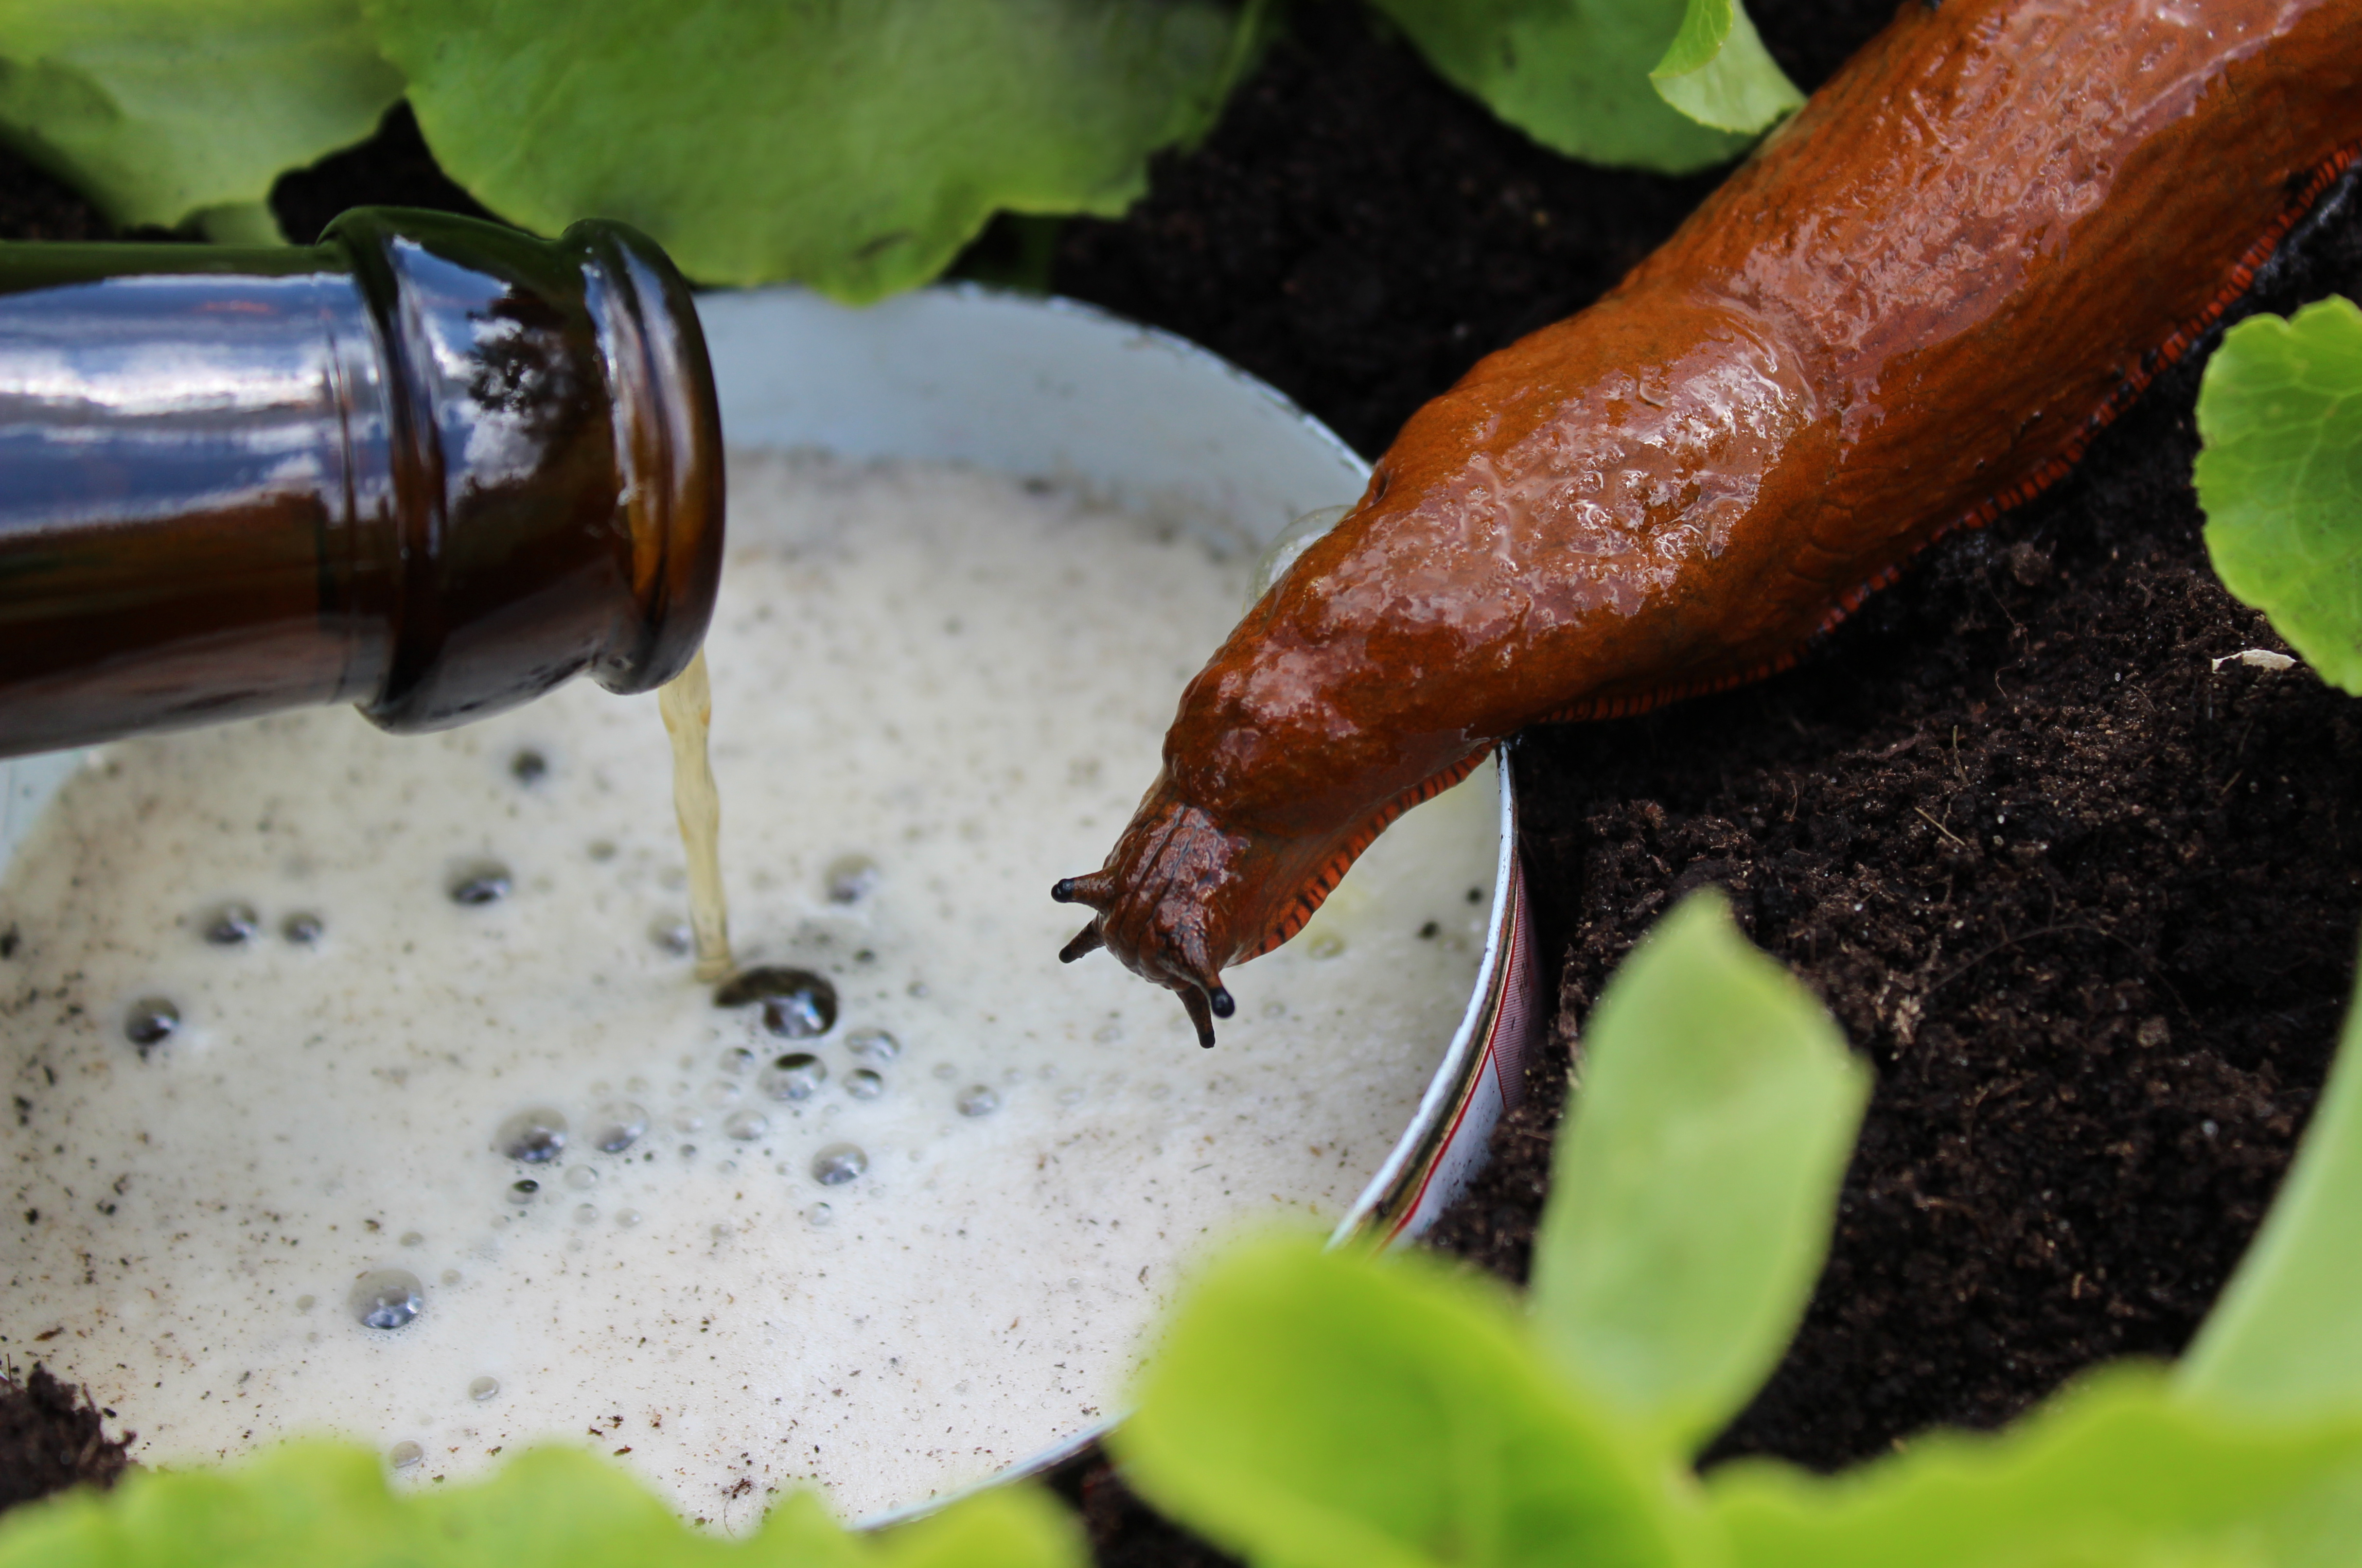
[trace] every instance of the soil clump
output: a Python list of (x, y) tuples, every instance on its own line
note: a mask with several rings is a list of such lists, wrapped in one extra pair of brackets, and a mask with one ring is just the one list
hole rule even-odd
[(108, 1435), (103, 1422), (115, 1413), (93, 1407), (86, 1390), (65, 1386), (39, 1363), (21, 1378), (11, 1370), (0, 1372), (0, 1510), (83, 1483), (106, 1489), (129, 1469), (126, 1452), (134, 1434)]

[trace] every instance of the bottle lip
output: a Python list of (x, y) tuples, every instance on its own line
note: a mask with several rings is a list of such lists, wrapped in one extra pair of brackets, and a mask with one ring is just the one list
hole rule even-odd
[(569, 226), (560, 239), (583, 259), (587, 297), (609, 373), (621, 487), (617, 521), (629, 531), (632, 604), (589, 669), (602, 687), (624, 695), (654, 690), (681, 674), (702, 643), (715, 605), (724, 539), (724, 467), (719, 406), (705, 343), (690, 288), (656, 242), (623, 222), (590, 218)]

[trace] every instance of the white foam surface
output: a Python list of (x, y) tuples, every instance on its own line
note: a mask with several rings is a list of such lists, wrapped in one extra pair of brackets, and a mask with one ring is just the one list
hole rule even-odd
[[(1174, 697), (1236, 614), (1248, 568), (1190, 535), (971, 469), (734, 458), (732, 547), (711, 646), (724, 856), (741, 959), (807, 966), (839, 988), (841, 1020), (819, 1041), (779, 1040), (747, 1012), (719, 1012), (651, 932), (685, 913), (664, 738), (652, 698), (618, 699), (579, 682), (524, 710), (439, 737), (385, 737), (349, 712), (308, 713), (106, 748), (63, 790), (0, 886), (0, 1063), (17, 1113), (0, 1121), (0, 1349), (44, 1359), (118, 1412), (147, 1463), (226, 1456), (296, 1430), (422, 1446), (412, 1478), (477, 1473), (503, 1450), (555, 1434), (620, 1452), (690, 1516), (744, 1529), (782, 1487), (816, 1481), (846, 1517), (909, 1503), (979, 1478), (1111, 1412), (1183, 1266), (1211, 1240), (1259, 1219), (1331, 1219), (1349, 1204), (1410, 1115), (1467, 999), (1490, 910), (1495, 790), (1490, 768), (1391, 829), (1297, 942), (1231, 976), (1241, 1015), (1201, 1054), (1175, 1002), (1098, 955), (1063, 969), (1052, 956), (1080, 919), (1045, 898), (1053, 878), (1097, 867), (1151, 775)], [(365, 1328), (348, 1305), (355, 1280), (393, 1267), (421, 1279), (425, 1309), (396, 1331)], [(492, 1147), (502, 1119), (535, 1105), (564, 1112), (573, 1141), (556, 1163), (524, 1167)], [(791, 1050), (815, 1052), (829, 1077), (803, 1101), (769, 1099), (760, 1067)], [(172, 999), (184, 1026), (145, 1057), (125, 1038), (125, 1010), (147, 996)], [(599, 1107), (639, 1104), (650, 1129), (619, 1154), (587, 1147)], [(512, 873), (510, 897), (470, 909), (447, 896), (452, 876), (488, 860)], [(877, 862), (876, 888), (849, 905), (826, 896), (826, 869), (847, 854)], [(234, 900), (261, 915), (255, 939), (224, 947), (202, 937), (211, 911)], [(814, 1156), (846, 1142), (867, 1156), (858, 1179), (823, 1187)], [(845, 1041), (880, 1028), (900, 1043), (891, 1062), (858, 1059)], [(298, 911), (325, 922), (310, 947), (279, 934)], [(845, 1091), (864, 1066), (885, 1080), (874, 1099)], [(963, 1116), (958, 1099), (981, 1087), (997, 1109)], [(526, 749), (547, 764), (529, 785), (512, 767)]]

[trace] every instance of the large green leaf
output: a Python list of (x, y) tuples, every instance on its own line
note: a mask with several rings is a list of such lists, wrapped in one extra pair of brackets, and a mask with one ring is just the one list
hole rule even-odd
[(2324, 679), (2362, 696), (2362, 310), (2334, 296), (2305, 306), (2291, 319), (2259, 315), (2232, 327), (2207, 366), (2196, 407), (2202, 447), (2194, 473), (2206, 520), (2203, 535), (2216, 570), (2235, 596), (2267, 613), (2277, 630)]
[(2284, 1419), (2342, 1417), (2362, 1421), (2362, 991), (2346, 1014), (2340, 1049), (2292, 1165), (2255, 1242), (2176, 1371), (2177, 1383), (2193, 1399), (2238, 1413)]
[(243, 239), (264, 236), (256, 215), (277, 174), (365, 138), (402, 90), (400, 79), (370, 44), (353, 0), (0, 0), (0, 136), (85, 193), (117, 224), (174, 226), (194, 218)]
[(393, 1495), (376, 1455), (347, 1444), (292, 1443), (240, 1467), (136, 1474), (109, 1495), (78, 1492), (17, 1509), (0, 1521), (0, 1568), (253, 1568), (281, 1563), (333, 1568), (1079, 1568), (1085, 1556), (1070, 1518), (1038, 1492), (1008, 1488), (965, 1501), (933, 1518), (870, 1538), (847, 1535), (808, 1494), (789, 1497), (747, 1540), (734, 1543), (692, 1529), (618, 1468), (575, 1449), (546, 1449), (521, 1455), (487, 1482)]
[(1264, 1568), (1424, 1568), (1428, 1565), (1582, 1564), (1608, 1568), (1683, 1562), (1685, 1525), (1668, 1474), (1547, 1371), (1500, 1294), (1412, 1254), (1379, 1259), (1355, 1253), (1320, 1253), (1311, 1239), (1265, 1241), (1233, 1251), (1189, 1294), (1149, 1369), (1134, 1416), (1115, 1437), (1134, 1485), (1161, 1507)]
[(1710, 1438), (1752, 1395), (1791, 1339), (1826, 1254), (1837, 1193), (1868, 1095), (1868, 1076), (1827, 1013), (1801, 984), (1738, 933), (1720, 894), (1701, 890), (1667, 915), (1616, 972), (1584, 1029), (1583, 1085), (1555, 1153), (1551, 1198), (1534, 1251), (1533, 1306), (1543, 1341), (1587, 1387), (1612, 1400), (1637, 1427), (1685, 1452)]
[(627, 220), (658, 239), (690, 276), (721, 284), (800, 279), (845, 299), (871, 299), (933, 277), (994, 211), (1120, 213), (1144, 187), (1146, 154), (1202, 131), (1243, 61), (1263, 6), (1232, 10), (1206, 0), (365, 0), (381, 48), (405, 72), (422, 130), (441, 164), (475, 196), (507, 217), (547, 233), (592, 215)]
[(1746, 149), (1752, 136), (1802, 98), (1764, 52), (1738, 0), (1373, 0), (1406, 31), (1445, 79), (1484, 101), (1497, 116), (1552, 149), (1594, 162), (1684, 173), (1729, 160)]
[(1915, 1441), (1904, 1454), (1827, 1479), (1781, 1465), (1748, 1462), (1718, 1469), (1707, 1482), (1716, 1517), (1727, 1531), (1730, 1568), (2325, 1568), (2354, 1563), (2362, 1536), (2362, 1422), (2260, 1426), (2224, 1421), (2176, 1398), (2155, 1370), (2119, 1367), (2086, 1383), (1998, 1437), (1945, 1434)]

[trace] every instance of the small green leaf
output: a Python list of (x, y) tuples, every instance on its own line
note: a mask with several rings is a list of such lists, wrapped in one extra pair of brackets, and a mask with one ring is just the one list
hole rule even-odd
[(2269, 616), (2274, 628), (2325, 680), (2362, 696), (2362, 310), (2334, 296), (2305, 306), (2291, 319), (2259, 315), (2232, 327), (2206, 368), (2196, 411), (2202, 447), (2194, 473), (2206, 520), (2204, 537), (2216, 570), (2234, 595)]
[(1533, 1264), (1533, 1307), (1543, 1341), (1586, 1387), (1611, 1400), (1634, 1423), (1685, 1454), (1714, 1435), (1759, 1387), (1793, 1336), (1826, 1253), (1837, 1194), (1869, 1092), (1868, 1075), (1811, 993), (1738, 933), (1720, 894), (1702, 889), (1668, 914), (1616, 972), (1586, 1025), (1582, 1088), (1559, 1143)]
[(12, 1511), (0, 1523), (0, 1568), (254, 1568), (281, 1562), (348, 1568), (1079, 1568), (1086, 1558), (1071, 1523), (1053, 1502), (1030, 1489), (1003, 1488), (873, 1538), (852, 1537), (833, 1523), (816, 1498), (800, 1494), (783, 1501), (751, 1539), (737, 1543), (692, 1529), (617, 1466), (578, 1450), (551, 1448), (524, 1453), (487, 1481), (393, 1495), (376, 1454), (347, 1444), (304, 1442), (287, 1445), (237, 1467), (137, 1473), (108, 1495), (75, 1492)]
[(90, 196), (118, 225), (177, 226), (209, 208), (244, 205), (237, 233), (255, 236), (252, 214), (280, 173), (368, 137), (403, 89), (400, 79), (370, 45), (354, 0), (0, 0), (0, 137)]
[(2177, 1370), (2175, 1382), (2192, 1399), (2245, 1415), (2288, 1419), (2340, 1417), (2362, 1421), (2362, 990), (2346, 1014), (2340, 1048), (2298, 1151), (2260, 1231)]
[(1441, 76), (1483, 101), (1496, 116), (1555, 151), (1597, 163), (1675, 173), (1694, 171), (1727, 161), (1744, 150), (1751, 138), (1700, 123), (1669, 104), (1650, 76), (1685, 30), (1686, 0), (1373, 0), (1415, 42)]
[(2176, 1398), (2155, 1369), (2117, 1366), (2084, 1382), (2000, 1436), (1942, 1434), (1917, 1441), (1903, 1454), (1826, 1479), (1781, 1464), (1748, 1461), (1717, 1469), (1706, 1484), (1715, 1517), (1727, 1532), (1730, 1568), (2201, 1568), (2350, 1564), (2362, 1532), (2362, 1421), (2265, 1427), (2226, 1421)]
[(845, 300), (869, 300), (933, 277), (994, 212), (1119, 214), (1144, 188), (1147, 154), (1206, 128), (1261, 28), (1262, 4), (1234, 11), (1209, 0), (873, 0), (861, 4), (745, 4), (739, 0), (365, 0), (382, 49), (405, 72), (421, 128), (441, 164), (472, 194), (505, 217), (550, 234), (586, 215), (622, 218), (650, 233), (690, 277), (723, 284), (800, 279)]
[(1771, 58), (1739, 0), (1689, 0), (1680, 30), (1650, 78), (1665, 101), (1702, 124), (1729, 132), (1760, 133), (1803, 105), (1804, 95)]
[[(1001, 1485), (975, 1495), (941, 1512), (893, 1529), (879, 1538), (877, 1551), (857, 1560), (875, 1568), (1083, 1568), (1090, 1559), (1073, 1517), (1045, 1494), (1030, 1486)], [(803, 1557), (778, 1561), (802, 1568)]]
[(1265, 1568), (1422, 1568), (1426, 1565), (1585, 1564), (1590, 1568), (1674, 1563), (1685, 1529), (1669, 1478), (1543, 1367), (1501, 1294), (1413, 1254), (1380, 1259), (1291, 1238), (1262, 1241), (1228, 1253), (1188, 1296), (1149, 1368), (1134, 1416), (1115, 1435), (1131, 1479), (1157, 1506)]

